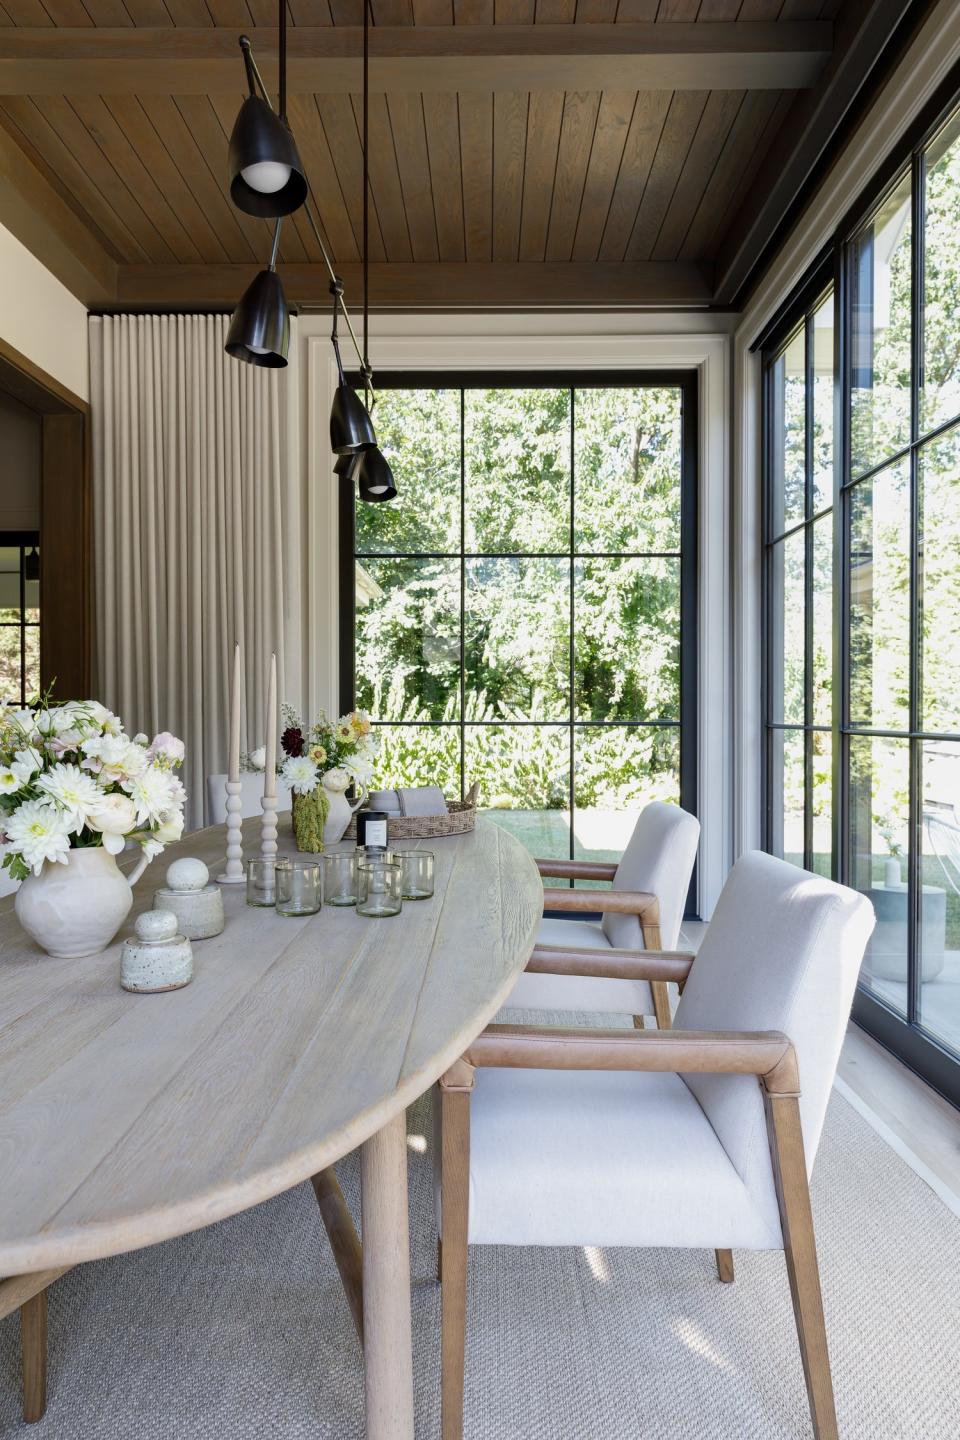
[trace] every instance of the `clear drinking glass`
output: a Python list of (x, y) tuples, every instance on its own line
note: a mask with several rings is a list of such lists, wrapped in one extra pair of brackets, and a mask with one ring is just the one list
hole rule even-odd
[(417, 849), (398, 850), (391, 852), (398, 860), (402, 873), (402, 899), (407, 900), (418, 900), (432, 897), (434, 890), (434, 852)]
[(321, 905), (321, 874), (319, 862), (296, 859), (284, 859), (275, 865), (276, 909), (278, 914), (295, 917), (318, 913)]
[(326, 852), (323, 857), (323, 897), (326, 904), (344, 907), (356, 904), (357, 896), (357, 864), (358, 856), (355, 850)]
[(400, 914), (402, 907), (402, 866), (392, 857), (385, 856), (359, 864), (358, 869), (357, 913), (372, 918), (381, 918)]
[(262, 908), (273, 907), (275, 903), (275, 870), (277, 862), (273, 859), (253, 859), (247, 862), (247, 876), (246, 903), (251, 906)]

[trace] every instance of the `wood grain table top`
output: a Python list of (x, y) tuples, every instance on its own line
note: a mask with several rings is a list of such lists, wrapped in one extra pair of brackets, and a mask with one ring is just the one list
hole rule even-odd
[[(499, 827), (481, 821), (471, 835), (418, 842), (437, 856), (434, 899), (406, 904), (400, 917), (375, 921), (326, 905), (317, 916), (293, 920), (246, 906), (243, 886), (223, 887), (227, 924), (220, 937), (194, 942), (194, 980), (182, 990), (151, 995), (128, 994), (119, 987), (120, 943), (163, 882), (171, 859), (198, 854), (216, 875), (223, 867), (224, 827), (192, 833), (153, 863), (135, 889), (134, 909), (116, 942), (102, 955), (70, 961), (46, 957), (18, 927), (11, 896), (0, 902), (0, 1275), (20, 1274), (120, 1253), (182, 1234), (248, 1208), (304, 1180), (353, 1150), (428, 1088), (495, 1014), (530, 956), (542, 912), (542, 885), (528, 852)], [(259, 819), (244, 824), (245, 857), (259, 853)], [(280, 849), (293, 851), (288, 819), (281, 818)]]

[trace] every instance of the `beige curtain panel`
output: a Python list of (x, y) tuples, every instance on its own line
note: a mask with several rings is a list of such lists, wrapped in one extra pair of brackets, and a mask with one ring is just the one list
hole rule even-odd
[(129, 733), (170, 730), (186, 742), (187, 828), (204, 824), (205, 775), (226, 769), (230, 663), (235, 640), (241, 642), (244, 664), (243, 750), (264, 744), (264, 705), (269, 654), (277, 652), (280, 696), (284, 696), (284, 608), (285, 382), (277, 372), (235, 362), (223, 352), (228, 317), (216, 315), (91, 317), (90, 350), (93, 453), (96, 696), (122, 717)]

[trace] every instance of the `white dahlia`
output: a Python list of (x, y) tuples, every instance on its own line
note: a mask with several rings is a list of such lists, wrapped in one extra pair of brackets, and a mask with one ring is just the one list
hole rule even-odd
[(287, 785), (294, 793), (302, 795), (311, 793), (318, 785), (319, 773), (316, 764), (306, 756), (289, 757), (282, 766), (281, 774)]
[(25, 864), (38, 876), (45, 861), (66, 863), (70, 849), (69, 827), (67, 817), (57, 812), (53, 805), (43, 801), (35, 800), (26, 802), (4, 821), (8, 848), (21, 855)]
[(171, 777), (168, 773), (153, 767), (147, 767), (141, 774), (122, 780), (122, 787), (128, 794), (136, 807), (138, 824), (156, 824), (165, 819), (176, 803)]
[(103, 799), (103, 793), (95, 779), (77, 765), (66, 763), (58, 763), (40, 777), (36, 788), (49, 797), (62, 812), (70, 830), (80, 834), (91, 814)]

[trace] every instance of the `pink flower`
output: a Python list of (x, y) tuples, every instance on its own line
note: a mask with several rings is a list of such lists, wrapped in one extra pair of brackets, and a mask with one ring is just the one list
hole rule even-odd
[(163, 758), (173, 765), (178, 765), (185, 759), (185, 747), (184, 742), (168, 732), (161, 732), (154, 737), (149, 748), (148, 753), (151, 759)]

